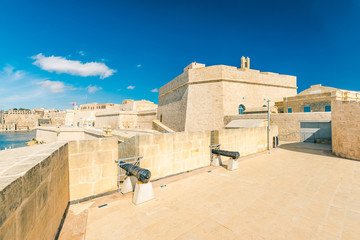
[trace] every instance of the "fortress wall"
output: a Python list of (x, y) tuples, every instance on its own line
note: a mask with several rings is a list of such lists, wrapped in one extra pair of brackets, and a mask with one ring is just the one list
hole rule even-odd
[(209, 149), (210, 141), (210, 131), (202, 131), (200, 132), (183, 132), (159, 134), (150, 135), (136, 136), (124, 142), (119, 144), (119, 158), (124, 158), (138, 156), (143, 156), (140, 166), (150, 170), (152, 174), (152, 180), (191, 170), (210, 165), (210, 153)]
[[(210, 147), (211, 143), (221, 143), (221, 149), (237, 151), (243, 156), (267, 150), (267, 127), (258, 127), (260, 128), (232, 129), (209, 131), (187, 132), (181, 132), (160, 134), (137, 136), (132, 137), (124, 142), (119, 144), (119, 159), (138, 156), (143, 156), (140, 166), (150, 170), (152, 174), (152, 180), (192, 170), (210, 165)], [(271, 132), (271, 140), (270, 144), (272, 145), (272, 137), (277, 135), (277, 127), (273, 126)]]
[(59, 227), (69, 202), (69, 176), (68, 153), (68, 147), (66, 143), (54, 143), (50, 144), (15, 149), (0, 152), (0, 161), (7, 161), (6, 169), (0, 163), (0, 239), (4, 240), (43, 239), (55, 239)]
[(332, 126), (332, 152), (338, 156), (351, 159), (360, 160), (360, 102), (350, 101), (332, 101), (332, 110), (331, 114)]
[(223, 82), (211, 82), (204, 84), (198, 84), (190, 85), (188, 93), (187, 104), (186, 118), (185, 131), (197, 131), (219, 129), (223, 127)]
[[(177, 77), (166, 84), (159, 89), (159, 97), (170, 92), (183, 85), (189, 81), (189, 74), (188, 76), (189, 71), (187, 71), (181, 74)], [(160, 103), (159, 101), (159, 105), (160, 107)]]
[(114, 161), (118, 159), (118, 140), (115, 138), (90, 140), (74, 141), (69, 142), (69, 175), (70, 197), (70, 201), (78, 200), (84, 198), (112, 191), (117, 190), (117, 165)]
[(159, 106), (157, 115), (157, 119), (162, 120), (162, 123), (175, 131), (185, 131), (185, 126), (187, 110), (188, 85), (186, 86), (176, 90), (170, 94), (165, 95), (163, 96), (159, 95)]
[[(241, 157), (244, 156), (260, 152), (267, 150), (267, 127), (259, 127), (255, 128), (228, 129), (217, 130), (212, 132), (212, 144), (221, 144), (220, 149), (232, 151), (238, 151)], [(277, 126), (271, 126), (270, 137), (270, 147), (273, 148), (273, 137), (278, 135), (278, 130)]]

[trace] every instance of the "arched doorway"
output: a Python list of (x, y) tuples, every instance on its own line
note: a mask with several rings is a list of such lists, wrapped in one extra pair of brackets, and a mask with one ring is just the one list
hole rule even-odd
[(246, 109), (244, 105), (242, 104), (240, 104), (238, 108), (239, 112), (239, 114), (244, 114), (245, 109)]

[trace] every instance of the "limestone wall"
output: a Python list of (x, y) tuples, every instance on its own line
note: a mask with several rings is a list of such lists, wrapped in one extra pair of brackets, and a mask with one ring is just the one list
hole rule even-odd
[[(267, 149), (267, 127), (258, 127), (256, 128), (227, 129), (212, 131), (212, 144), (221, 144), (221, 149), (231, 151), (238, 151), (241, 157), (248, 155), (268, 150)], [(270, 137), (270, 147), (273, 148), (273, 137), (278, 135), (278, 130), (277, 126), (271, 126)]]
[(202, 131), (200, 132), (192, 132), (170, 133), (141, 136), (136, 136), (119, 145), (119, 158), (122, 158), (138, 156), (143, 156), (141, 163), (141, 167), (149, 169), (152, 174), (152, 180), (163, 177), (210, 165), (210, 154), (209, 150), (210, 140), (210, 131)]
[(162, 95), (160, 94), (166, 90), (161, 90), (169, 87), (168, 84), (159, 90), (159, 106), (157, 115), (157, 119), (158, 119), (167, 126), (175, 131), (183, 131), (185, 130), (187, 103), (188, 90), (188, 86), (185, 86), (178, 89), (174, 89), (170, 94)]
[(348, 101), (332, 101), (332, 110), (331, 114), (332, 124), (332, 149), (333, 153), (339, 156), (351, 159), (360, 160), (360, 102)]
[[(331, 112), (315, 112), (313, 113), (287, 113), (271, 114), (270, 120), (270, 124), (278, 126), (279, 140), (284, 141), (300, 141), (301, 138), (300, 133), (300, 120), (315, 120), (313, 121), (322, 120), (331, 120)], [(224, 124), (226, 125), (233, 120), (240, 119), (267, 119), (267, 114), (243, 114), (241, 115), (233, 115), (224, 117)]]
[[(229, 129), (210, 131), (186, 132), (181, 132), (149, 135), (143, 136), (135, 136), (119, 144), (119, 158), (125, 158), (139, 156), (143, 156), (141, 163), (141, 167), (149, 169), (152, 174), (152, 180), (183, 172), (210, 165), (210, 147), (211, 143), (218, 143), (222, 144), (221, 149), (239, 151), (242, 156), (263, 151), (267, 149), (267, 127), (259, 127), (261, 128), (241, 129)], [(271, 145), (273, 136), (277, 135), (277, 127), (273, 126), (271, 132)]]
[(69, 200), (68, 148), (66, 143), (54, 143), (50, 144), (9, 150), (0, 152), (0, 239), (4, 240), (43, 239), (54, 239), (68, 204)]
[(100, 112), (96, 114), (96, 118), (95, 125), (96, 128), (102, 128), (105, 126), (111, 126), (112, 129), (133, 128), (148, 129), (152, 129), (152, 121), (156, 119), (156, 110), (148, 110), (146, 111), (137, 112), (133, 111), (124, 111)]
[(115, 138), (109, 138), (105, 139), (83, 140), (69, 142), (69, 156), (70, 188), (70, 199), (71, 201), (112, 191), (117, 189), (117, 166), (115, 162), (118, 158), (118, 140)]
[(38, 127), (36, 130), (36, 139), (39, 141), (43, 141), (46, 143), (50, 143), (58, 141), (62, 141), (83, 140), (89, 140), (93, 139), (102, 138), (103, 136), (103, 131), (100, 129), (88, 128), (70, 127), (66, 127), (64, 126), (59, 129), (56, 127)]

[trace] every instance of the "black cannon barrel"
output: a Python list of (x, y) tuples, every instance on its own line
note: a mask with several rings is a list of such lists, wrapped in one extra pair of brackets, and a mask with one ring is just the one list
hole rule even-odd
[(150, 179), (151, 175), (151, 173), (149, 170), (138, 167), (131, 164), (129, 164), (123, 161), (119, 161), (119, 166), (126, 171), (137, 178), (140, 181), (144, 183), (148, 183)]
[(238, 159), (240, 155), (239, 152), (230, 151), (220, 150), (213, 149), (211, 150), (213, 154), (214, 154), (230, 157), (234, 159)]

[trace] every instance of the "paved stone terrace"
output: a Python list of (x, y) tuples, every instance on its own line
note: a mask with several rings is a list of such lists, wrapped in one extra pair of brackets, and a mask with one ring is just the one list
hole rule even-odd
[[(359, 239), (360, 233), (360, 162), (345, 159), (333, 156), (327, 146), (302, 143), (298, 144), (285, 144), (269, 153), (262, 153), (245, 159), (239, 163), (240, 169), (230, 172), (221, 167), (210, 167), (168, 178), (154, 182), (155, 200), (136, 206), (131, 203), (131, 193), (126, 195), (116, 194), (71, 206), (59, 239), (85, 239), (89, 240), (102, 239), (208, 239)], [(109, 204), (99, 209), (101, 204)]]

